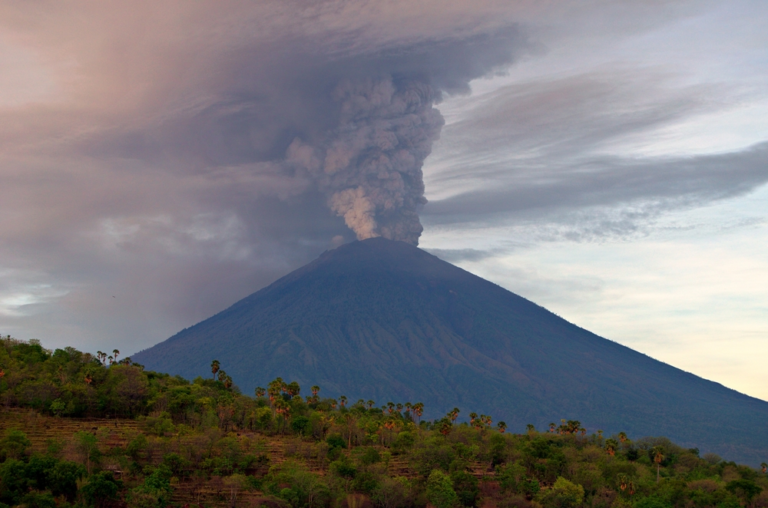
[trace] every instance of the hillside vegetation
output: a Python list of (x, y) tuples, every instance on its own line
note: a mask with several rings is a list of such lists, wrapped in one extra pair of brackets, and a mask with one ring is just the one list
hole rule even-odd
[(306, 387), (279, 378), (256, 390), (253, 397), (242, 394), (219, 362), (211, 362), (211, 377), (194, 381), (149, 371), (116, 353), (95, 355), (68, 348), (49, 351), (36, 341), (24, 342), (7, 337), (0, 340), (0, 400), (4, 406), (0, 422), (0, 506), (54, 507), (81, 506), (181, 506), (364, 507), (414, 507), (457, 508), (461, 506), (535, 508), (643, 508), (768, 507), (768, 481), (765, 464), (755, 469), (681, 447), (664, 438), (631, 438), (623, 433), (609, 436), (586, 432), (577, 420), (558, 420), (545, 428), (511, 429), (491, 416), (454, 409), (440, 419), (421, 420), (425, 407), (422, 403), (323, 398), (321, 386)]

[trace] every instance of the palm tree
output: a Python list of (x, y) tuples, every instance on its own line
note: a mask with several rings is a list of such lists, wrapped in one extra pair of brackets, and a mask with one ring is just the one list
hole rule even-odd
[(390, 415), (393, 413), (395, 406), (395, 404), (391, 401), (387, 403), (387, 409)]
[(114, 360), (117, 361), (118, 356), (120, 353), (120, 351), (116, 349), (114, 349), (113, 352)]
[(618, 443), (616, 440), (612, 439), (608, 439), (606, 442), (605, 448), (609, 455), (614, 456), (615, 454), (616, 448), (618, 447)]
[(255, 390), (255, 394), (257, 398), (261, 398), (262, 397), (266, 394), (266, 390), (262, 387), (256, 387)]
[(215, 381), (217, 373), (220, 369), (220, 362), (217, 360), (213, 360), (211, 364), (211, 370)]
[(455, 407), (449, 414), (450, 414), (452, 422), (453, 420), (454, 422), (457, 418), (460, 412), (460, 410), (459, 409)]
[(272, 403), (280, 396), (282, 391), (285, 384), (280, 376), (269, 383), (267, 392), (269, 396), (270, 402)]
[(372, 410), (373, 405), (375, 405), (375, 401), (371, 400), (368, 400), (367, 403), (369, 411), (371, 408)]
[(339, 398), (341, 406), (341, 407), (345, 407), (347, 400), (348, 400), (346, 396), (345, 395), (341, 395)]
[(438, 429), (440, 433), (447, 437), (447, 435), (451, 432), (452, 428), (452, 424), (450, 420), (446, 418), (444, 418), (440, 421)]
[(226, 372), (222, 370), (219, 370), (217, 374), (218, 380), (223, 383), (225, 380), (227, 376)]
[(768, 473), (768, 463), (764, 462), (762, 463), (761, 464), (761, 470), (764, 474)]
[(627, 441), (628, 440), (627, 436), (625, 432), (620, 432), (618, 435), (620, 442), (623, 443)]
[(478, 417), (478, 414), (474, 412), (471, 412), (469, 415), (471, 424), (475, 422), (475, 421)]
[(535, 426), (534, 425), (529, 423), (529, 424), (526, 425), (526, 429), (528, 433), (531, 433), (536, 432)]
[(224, 385), (226, 389), (230, 389), (233, 384), (233, 381), (231, 377), (227, 375), (224, 380)]
[(418, 402), (414, 404), (413, 404), (412, 408), (417, 417), (420, 419), (423, 413), (424, 405), (422, 402)]
[(550, 433), (554, 433), (555, 432), (556, 424), (553, 422), (552, 421), (549, 425), (549, 431)]
[(286, 387), (286, 392), (292, 397), (297, 396), (300, 394), (301, 388), (300, 390), (300, 385), (295, 381), (291, 381)]
[(650, 454), (654, 461), (657, 465), (657, 484), (660, 480), (660, 466), (664, 459), (665, 459), (663, 447), (659, 446), (655, 446), (657, 447), (652, 448)]
[(316, 397), (319, 391), (320, 391), (320, 387), (317, 385), (313, 385), (311, 388), (312, 395)]
[(403, 408), (403, 404), (399, 403), (397, 404), (396, 405), (396, 411), (399, 413), (401, 413)]
[(497, 425), (497, 427), (500, 433), (505, 433), (507, 426), (505, 422), (503, 421), (499, 421)]
[(618, 474), (617, 478), (619, 483), (620, 489), (622, 491), (624, 491), (627, 487), (628, 482), (628, 478), (627, 475), (622, 473), (623, 474)]

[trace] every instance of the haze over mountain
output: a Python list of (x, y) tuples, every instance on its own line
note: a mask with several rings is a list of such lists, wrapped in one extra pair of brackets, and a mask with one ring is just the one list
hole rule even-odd
[(150, 369), (191, 377), (210, 375), (210, 362), (216, 358), (246, 394), (276, 377), (298, 381), (306, 391), (311, 384), (321, 385), (321, 395), (374, 400), (380, 405), (390, 401), (423, 401), (426, 406), (424, 417), (436, 418), (458, 405), (464, 416), (472, 411), (493, 415), (494, 421), (505, 420), (512, 431), (520, 432), (530, 422), (540, 429), (562, 418), (580, 420), (591, 433), (601, 428), (608, 434), (625, 430), (632, 438), (662, 434), (682, 444), (754, 465), (768, 457), (768, 436), (764, 431), (768, 415), (768, 402), (753, 398), (678, 369), (588, 332), (523, 298), (406, 243), (377, 238), (345, 244), (213, 316), (132, 357)]

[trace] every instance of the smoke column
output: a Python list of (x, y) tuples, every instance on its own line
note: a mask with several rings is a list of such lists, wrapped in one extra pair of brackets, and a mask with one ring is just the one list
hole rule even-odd
[(308, 144), (297, 137), (286, 152), (288, 163), (309, 173), (327, 197), (328, 205), (356, 234), (360, 240), (379, 236), (416, 245), (423, 230), (418, 214), (419, 208), (425, 204), (422, 166), (445, 121), (433, 105), (440, 96), (430, 85), (417, 81), (398, 82), (389, 77), (381, 79), (348, 80), (339, 84), (332, 94), (338, 109), (339, 124), (318, 143)]

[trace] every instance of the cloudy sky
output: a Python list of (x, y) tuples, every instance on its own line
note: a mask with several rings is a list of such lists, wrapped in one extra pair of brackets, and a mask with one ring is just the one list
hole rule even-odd
[(342, 242), (379, 235), (413, 243), (544, 306), (576, 324), (686, 370), (768, 400), (768, 185), (768, 3), (761, 1), (471, 1), (279, 1), (249, 3), (196, 2), (184, 3), (130, 2), (74, 6), (48, 2), (0, 3), (0, 333), (42, 340), (45, 345), (135, 352), (215, 313)]

